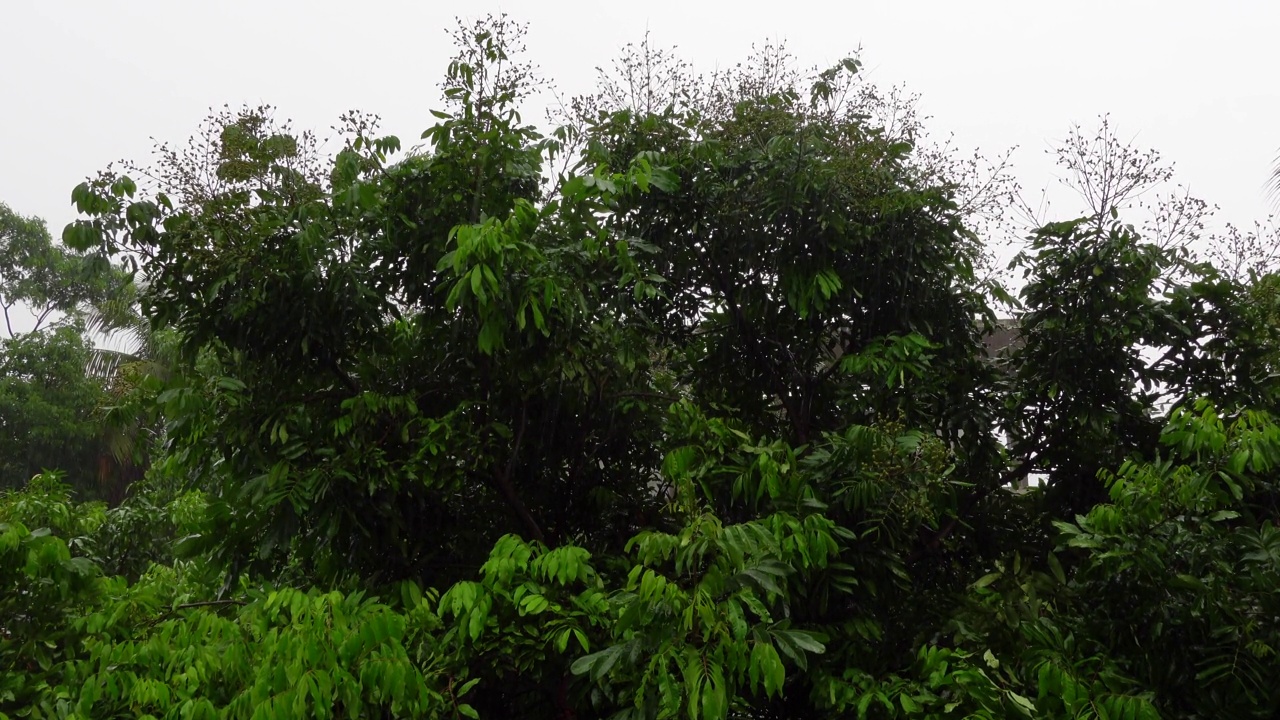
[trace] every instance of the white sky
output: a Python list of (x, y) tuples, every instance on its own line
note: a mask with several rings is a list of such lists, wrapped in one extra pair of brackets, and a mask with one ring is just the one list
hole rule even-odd
[(470, 18), (501, 10), (530, 23), (529, 55), (565, 95), (591, 90), (597, 65), (608, 65), (624, 43), (640, 41), (647, 27), (656, 46), (675, 46), (704, 71), (743, 60), (754, 42), (784, 39), (803, 65), (828, 66), (861, 46), (867, 74), (880, 85), (902, 84), (920, 95), (934, 136), (954, 133), (959, 145), (995, 154), (1016, 145), (1016, 176), (1029, 191), (1052, 184), (1054, 175), (1043, 151), (1076, 121), (1089, 128), (1107, 111), (1120, 135), (1161, 151), (1195, 195), (1222, 206), (1221, 218), (1246, 225), (1268, 213), (1263, 187), (1280, 143), (1280, 2), (1252, 1), (898, 2), (839, 1), (737, 2), (711, 1), (442, 3), (425, 0), (256, 0), (156, 1), (0, 0), (0, 199), (20, 213), (45, 217), (56, 237), (73, 215), (69, 200), (71, 187), (115, 159), (147, 159), (153, 138), (180, 142), (194, 131), (210, 106), (271, 103), (299, 127), (327, 131), (343, 110), (358, 109), (381, 114), (384, 129), (411, 145), (431, 122), (428, 110), (439, 107), (438, 83), (453, 49), (445, 34), (458, 13)]

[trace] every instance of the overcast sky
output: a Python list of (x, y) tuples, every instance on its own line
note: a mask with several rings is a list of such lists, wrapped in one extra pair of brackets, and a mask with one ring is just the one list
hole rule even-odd
[(860, 46), (867, 73), (879, 85), (901, 84), (920, 95), (934, 135), (954, 133), (959, 145), (995, 154), (1017, 145), (1016, 173), (1024, 188), (1040, 188), (1054, 181), (1043, 151), (1075, 122), (1091, 127), (1100, 113), (1110, 113), (1117, 134), (1161, 151), (1195, 195), (1222, 206), (1221, 217), (1244, 225), (1267, 215), (1263, 187), (1280, 142), (1280, 3), (1259, 0), (1228, 2), (856, 2), (735, 2), (702, 0), (623, 2), (442, 2), (427, 0), (309, 0), (127, 1), (4, 0), (0, 16), (0, 200), (22, 213), (46, 217), (56, 237), (74, 216), (68, 200), (72, 186), (115, 159), (147, 159), (152, 139), (179, 141), (191, 134), (211, 106), (271, 103), (299, 127), (327, 130), (343, 110), (360, 109), (382, 115), (385, 130), (411, 143), (430, 122), (429, 109), (440, 107), (438, 82), (453, 50), (445, 34), (457, 14), (472, 18), (498, 10), (530, 23), (529, 55), (565, 95), (591, 89), (597, 65), (607, 65), (624, 43), (642, 40), (646, 28), (657, 46), (674, 46), (703, 70), (732, 65), (760, 41), (785, 40), (804, 65), (828, 66)]

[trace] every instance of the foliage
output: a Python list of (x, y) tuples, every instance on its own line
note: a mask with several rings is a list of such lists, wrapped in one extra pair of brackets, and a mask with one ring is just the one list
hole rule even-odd
[(38, 218), (21, 216), (0, 202), (0, 306), (5, 318), (5, 328), (9, 337), (13, 338), (25, 331), (14, 329), (23, 309), (35, 317), (31, 330), (39, 330), (46, 322), (67, 314), (76, 315), (89, 304), (103, 301), (114, 293), (119, 286), (121, 278), (111, 271), (108, 261), (99, 253), (75, 251), (53, 243), (44, 222)]
[[(1274, 472), (1280, 459), (1280, 429), (1271, 415), (1254, 410), (1225, 418), (1210, 404), (1202, 402), (1175, 410), (1161, 438), (1163, 457), (1153, 462), (1128, 462), (1108, 477), (1112, 502), (1096, 506), (1073, 524), (1062, 524), (1064, 546), (1089, 549), (1088, 560), (1080, 565), (1071, 581), (1082, 605), (1079, 621), (1096, 637), (1109, 639), (1110, 649), (1127, 670), (1156, 692), (1171, 713), (1230, 718), (1270, 717), (1280, 710), (1275, 674), (1280, 563), (1280, 535), (1275, 526), (1278, 495)], [(1140, 620), (1124, 599), (1161, 594), (1160, 603), (1143, 609)]]
[(99, 493), (100, 420), (97, 411), (107, 400), (102, 382), (85, 374), (85, 366), (91, 356), (91, 348), (76, 326), (61, 326), (0, 340), (0, 488), (18, 488), (43, 470), (62, 470), (76, 488), (93, 496)]
[(59, 684), (65, 681), (66, 663), (75, 658), (79, 639), (72, 625), (94, 602), (99, 589), (97, 567), (80, 552), (73, 556), (72, 551), (102, 518), (102, 507), (76, 505), (69, 500), (68, 489), (54, 473), (36, 476), (23, 492), (2, 491), (0, 495), (0, 619), (0, 707), (15, 709), (40, 708), (46, 712), (53, 698), (67, 691)]
[[(460, 26), (436, 123), (410, 153), (365, 115), (347, 114), (334, 157), (264, 108), (218, 112), (187, 148), (160, 147), (155, 167), (87, 180), (72, 195), (84, 216), (63, 233), (68, 246), (109, 251), (137, 274), (128, 299), (101, 328), (129, 325), (144, 342), (110, 374), (110, 417), (147, 473), (120, 505), (77, 504), (49, 473), (0, 499), (0, 714), (42, 718), (178, 717), (1039, 718), (1272, 717), (1276, 711), (1276, 461), (1273, 277), (1240, 278), (1193, 260), (1174, 235), (1123, 224), (1124, 197), (1159, 175), (1150, 156), (1119, 150), (1105, 130), (1093, 152), (1062, 155), (1096, 205), (1084, 219), (1042, 225), (1015, 262), (1027, 279), (1016, 297), (990, 281), (982, 228), (996, 203), (970, 171), (927, 143), (910, 102), (862, 83), (856, 58), (805, 77), (773, 46), (745, 65), (705, 79), (645, 44), (596, 95), (573, 100), (549, 136), (523, 121), (518, 106), (541, 82), (519, 55), (524, 29), (502, 17)], [(1014, 309), (1017, 338), (995, 358), (987, 352), (997, 302)]]
[(1046, 473), (1053, 492), (1071, 498), (1070, 513), (1086, 509), (1105, 496), (1096, 475), (1103, 469), (1115, 467), (1133, 454), (1148, 456), (1154, 451), (1163, 411), (1171, 404), (1201, 397), (1234, 404), (1265, 402), (1270, 391), (1264, 377), (1267, 348), (1272, 346), (1266, 319), (1258, 317), (1244, 289), (1222, 278), (1213, 268), (1191, 262), (1184, 251), (1144, 240), (1129, 227), (1113, 221), (1111, 225), (1071, 222), (1043, 227), (1013, 264), (1022, 267), (1027, 281), (1020, 293), (1024, 311), (1019, 316), (1020, 342), (1007, 359), (1014, 390), (1006, 399), (1006, 426), (1015, 456), (1028, 459), (1019, 467), (1019, 474)]
[(7, 337), (0, 338), (0, 488), (16, 488), (44, 469), (64, 471), (79, 493), (118, 500), (126, 478), (110, 463), (101, 463), (102, 435), (97, 411), (105, 402), (103, 379), (90, 368), (103, 352), (94, 347), (85, 322), (87, 318), (115, 318), (114, 306), (126, 285), (124, 276), (101, 253), (71, 250), (53, 242), (42, 220), (22, 217), (0, 203), (0, 308), (4, 314)]

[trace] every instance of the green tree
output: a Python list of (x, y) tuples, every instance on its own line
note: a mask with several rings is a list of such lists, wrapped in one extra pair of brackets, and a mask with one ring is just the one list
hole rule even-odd
[(5, 318), (5, 329), (11, 339), (23, 331), (15, 328), (15, 321), (22, 327), (18, 313), (27, 313), (33, 317), (29, 330), (39, 330), (49, 322), (85, 309), (88, 304), (105, 300), (120, 281), (102, 255), (71, 251), (53, 242), (42, 219), (20, 216), (4, 204), (0, 203), (0, 268), (0, 306)]
[[(140, 373), (135, 407), (156, 422), (153, 466), (133, 497), (99, 517), (83, 541), (30, 529), (50, 522), (36, 508), (70, 505), (48, 484), (6, 497), (0, 577), (19, 589), (61, 587), (67, 562), (83, 567), (94, 585), (47, 621), (59, 652), (33, 681), (6, 675), (1, 704), (23, 700), (36, 716), (693, 718), (903, 718), (1268, 717), (1275, 712), (1272, 624), (1275, 425), (1265, 371), (1275, 352), (1266, 312), (1250, 310), (1249, 287), (1118, 221), (1124, 204), (1108, 194), (1081, 220), (1044, 225), (1017, 262), (1029, 279), (1016, 299), (988, 281), (973, 179), (928, 146), (913, 114), (860, 82), (856, 59), (805, 77), (774, 47), (735, 70), (704, 79), (643, 48), (595, 95), (570, 102), (565, 126), (546, 137), (521, 119), (519, 104), (540, 82), (519, 55), (523, 29), (501, 17), (462, 27), (426, 147), (406, 154), (365, 115), (346, 115), (341, 149), (330, 159), (263, 107), (217, 114), (188, 149), (162, 148), (150, 188), (108, 173), (75, 189), (83, 218), (63, 233), (69, 246), (110, 250), (136, 263), (138, 304), (151, 336), (173, 346), (168, 373)], [(1004, 358), (988, 358), (982, 340), (995, 324), (992, 297), (1016, 308), (1022, 339)], [(1048, 476), (1046, 490), (1008, 491), (1031, 472)], [(30, 560), (36, 540), (52, 548), (48, 564)]]
[(73, 625), (93, 603), (98, 590), (97, 567), (81, 553), (72, 554), (72, 547), (101, 521), (102, 507), (72, 503), (68, 488), (54, 472), (37, 475), (22, 491), (0, 490), (0, 618), (0, 716), (7, 709), (38, 717), (53, 715), (52, 701), (66, 677), (64, 663), (76, 657), (80, 638)]
[(15, 488), (43, 470), (62, 470), (79, 492), (120, 499), (124, 485), (114, 465), (103, 458), (99, 412), (108, 400), (102, 379), (93, 368), (104, 352), (93, 347), (85, 323), (87, 318), (108, 316), (105, 311), (125, 287), (123, 274), (99, 254), (74, 251), (54, 243), (41, 220), (22, 217), (0, 203), (0, 308), (4, 312), (7, 337), (0, 340), (0, 458), (0, 487)]
[(45, 470), (62, 470), (77, 489), (94, 497), (99, 496), (100, 423), (99, 410), (107, 399), (102, 383), (84, 372), (93, 350), (77, 326), (64, 326), (22, 334), (15, 338), (0, 340), (0, 487), (15, 488)]

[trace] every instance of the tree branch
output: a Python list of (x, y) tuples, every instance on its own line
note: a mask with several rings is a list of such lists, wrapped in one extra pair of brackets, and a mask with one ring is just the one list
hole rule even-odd
[(319, 352), (322, 362), (338, 380), (342, 382), (353, 395), (359, 395), (362, 391), (359, 384), (344, 370), (337, 363), (327, 349), (322, 347)]
[(680, 398), (668, 394), (654, 391), (648, 391), (637, 390), (633, 391), (621, 391), (607, 395), (606, 399), (612, 400), (628, 398), (639, 398), (659, 400), (670, 402), (676, 402)]
[(233, 605), (242, 606), (246, 604), (245, 601), (233, 599), (224, 599), (222, 600), (216, 600), (192, 602), (178, 605), (171, 609), (170, 613), (182, 610), (203, 607)]
[(520, 420), (510, 456), (503, 472), (494, 477), (502, 495), (516, 513), (530, 534), (531, 538), (545, 545), (549, 544), (544, 533), (526, 506), (520, 498), (513, 484), (512, 479), (527, 426), (527, 401), (521, 405)]
[(186, 603), (175, 606), (153, 620), (148, 625), (149, 627), (156, 625), (182, 610), (205, 607), (228, 606), (243, 606), (247, 603), (243, 600), (231, 599), (201, 601)]
[(51, 312), (56, 308), (50, 303), (39, 315), (36, 320), (35, 324), (32, 329), (32, 333), (38, 330)]

